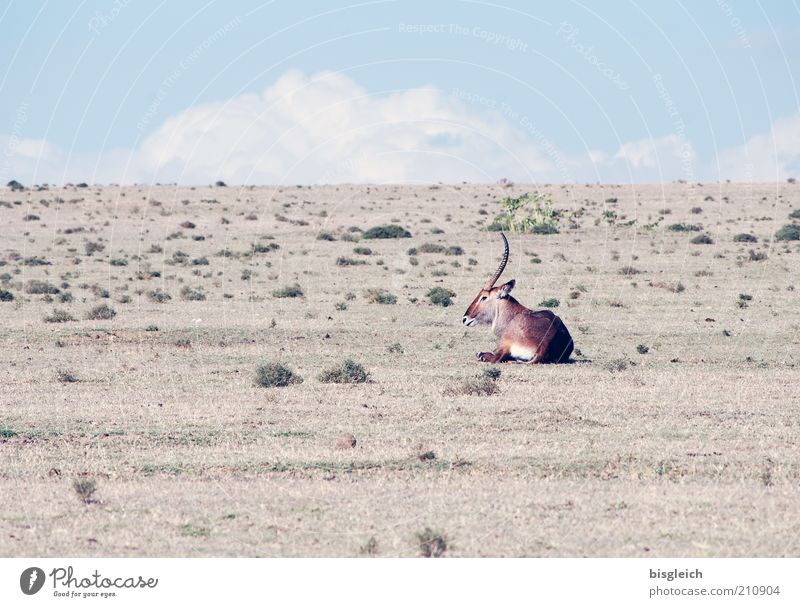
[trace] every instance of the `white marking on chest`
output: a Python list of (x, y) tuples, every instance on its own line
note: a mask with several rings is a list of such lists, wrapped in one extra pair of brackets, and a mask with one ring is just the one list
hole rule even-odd
[(510, 355), (514, 358), (520, 360), (529, 361), (533, 359), (536, 354), (536, 350), (532, 348), (515, 344), (510, 347)]

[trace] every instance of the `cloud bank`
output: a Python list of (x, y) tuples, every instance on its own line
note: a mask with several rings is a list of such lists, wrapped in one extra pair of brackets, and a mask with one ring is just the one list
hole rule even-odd
[(70, 154), (47, 141), (0, 135), (0, 150), (6, 150), (0, 165), (0, 180), (15, 178), (25, 183), (88, 181), (96, 183), (162, 183), (205, 184), (219, 179), (238, 184), (401, 182), (492, 182), (504, 177), (523, 182), (636, 182), (707, 179), (768, 180), (796, 175), (800, 166), (800, 115), (778, 120), (770, 131), (753, 137), (742, 145), (720, 151), (715, 160), (702, 167), (691, 142), (676, 134), (621, 143), (614, 154), (590, 149), (581, 154), (565, 154), (534, 125), (512, 124), (498, 112), (477, 109), (457, 96), (430, 87), (371, 95), (346, 75), (329, 72), (309, 76), (293, 69), (260, 94), (246, 93), (223, 102), (198, 104), (169, 118), (132, 150), (106, 150), (95, 155)]

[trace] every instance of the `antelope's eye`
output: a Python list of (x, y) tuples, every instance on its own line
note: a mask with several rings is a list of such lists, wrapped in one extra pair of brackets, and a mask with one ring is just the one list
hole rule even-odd
[(480, 299), (480, 301), (483, 301), (487, 299), (487, 296), (482, 296)]

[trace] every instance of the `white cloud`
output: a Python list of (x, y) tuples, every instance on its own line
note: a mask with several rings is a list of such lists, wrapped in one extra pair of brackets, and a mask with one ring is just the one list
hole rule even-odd
[[(290, 71), (260, 94), (246, 93), (224, 102), (198, 104), (168, 118), (134, 150), (108, 150), (98, 155), (70, 155), (45, 141), (0, 137), (0, 151), (6, 150), (0, 176), (29, 183), (79, 181), (130, 183), (176, 182), (206, 184), (218, 179), (245, 184), (366, 182), (492, 182), (502, 177), (525, 182), (601, 181), (614, 182), (717, 178), (716, 167), (696, 167), (697, 155), (689, 140), (674, 134), (622, 143), (614, 154), (590, 149), (579, 155), (563, 153), (537, 129), (508, 121), (501, 113), (469, 105), (460, 98), (428, 87), (383, 94), (369, 94), (348, 76), (327, 71), (310, 77), (298, 71)], [(795, 174), (800, 160), (800, 115), (777, 122), (771, 132), (751, 138), (746, 145), (719, 152), (724, 178), (745, 179), (741, 169), (745, 159), (753, 165), (752, 178), (773, 179), (776, 171)]]
[[(720, 178), (745, 181), (763, 181), (782, 180), (788, 177), (800, 177), (800, 113), (795, 115), (778, 119), (767, 133), (755, 135), (742, 145), (723, 150), (717, 156)], [(716, 175), (717, 167), (716, 163), (712, 168)]]

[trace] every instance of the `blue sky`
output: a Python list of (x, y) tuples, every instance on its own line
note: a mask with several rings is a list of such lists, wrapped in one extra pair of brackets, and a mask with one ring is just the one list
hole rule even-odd
[(800, 113), (798, 65), (800, 10), (795, 2), (702, 1), (566, 2), (387, 1), (363, 3), (228, 1), (193, 3), (135, 0), (68, 2), (0, 1), (0, 178), (39, 182), (209, 182), (221, 177), (236, 183), (363, 181), (493, 181), (502, 177), (528, 181), (775, 180), (800, 173)]

